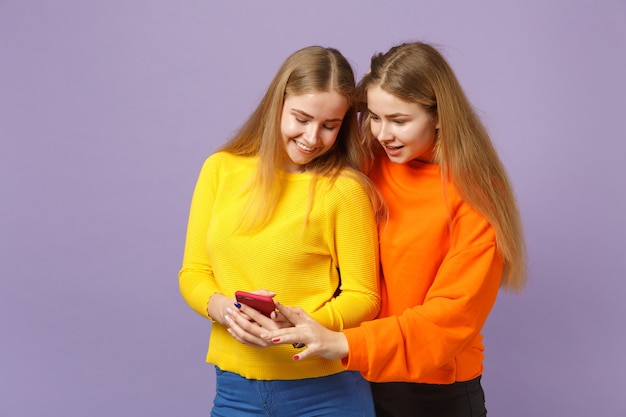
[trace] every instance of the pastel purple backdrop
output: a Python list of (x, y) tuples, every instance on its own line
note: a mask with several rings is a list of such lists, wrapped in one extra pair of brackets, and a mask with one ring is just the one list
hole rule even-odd
[(486, 357), (484, 379), (489, 413), (494, 416), (626, 416), (625, 379), (626, 205), (625, 169), (626, 55), (626, 4), (625, 0), (425, 1), (203, 1), (3, 0), (0, 9), (0, 417), (69, 416), (207, 416), (214, 392), (214, 372), (204, 361), (210, 325), (186, 307), (178, 292), (177, 273), (180, 266), (190, 197), (202, 161), (236, 129), (254, 107), (282, 60), (296, 49), (313, 44), (337, 47), (352, 60), (358, 78), (368, 69), (370, 56), (402, 41), (423, 40), (440, 45), (488, 127), (515, 186), (525, 224), (531, 271), (528, 288), (520, 297), (502, 293), (485, 328)]

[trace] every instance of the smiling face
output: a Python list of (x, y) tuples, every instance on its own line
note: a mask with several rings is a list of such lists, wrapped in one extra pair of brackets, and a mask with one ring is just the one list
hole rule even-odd
[(370, 116), (371, 130), (373, 137), (377, 139), (383, 147), (392, 162), (402, 164), (412, 160), (418, 160), (432, 164), (436, 130), (439, 126), (425, 109), (417, 103), (403, 100), (385, 91), (379, 86), (371, 86), (367, 92), (367, 103)]
[(281, 132), (285, 153), (281, 168), (288, 172), (303, 172), (306, 164), (330, 150), (334, 144), (341, 126), (342, 121), (350, 106), (345, 97), (335, 91), (321, 92), (322, 91), (297, 95), (288, 95), (285, 99), (281, 116)]

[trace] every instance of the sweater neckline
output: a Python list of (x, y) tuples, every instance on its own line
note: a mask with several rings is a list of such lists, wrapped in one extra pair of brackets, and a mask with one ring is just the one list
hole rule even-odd
[(419, 169), (433, 171), (438, 171), (439, 169), (439, 165), (434, 163), (429, 163), (417, 160), (411, 160), (406, 163), (401, 165), (405, 165), (410, 168), (415, 169)]
[(307, 171), (303, 172), (295, 173), (282, 170), (279, 169), (277, 172), (278, 172), (278, 176), (283, 179), (296, 181), (299, 180), (310, 179), (311, 177), (311, 173)]

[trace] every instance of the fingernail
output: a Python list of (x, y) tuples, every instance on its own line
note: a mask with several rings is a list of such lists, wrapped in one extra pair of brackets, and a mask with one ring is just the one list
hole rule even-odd
[(276, 338), (272, 339), (272, 342), (276, 343), (280, 342), (280, 338)]
[(235, 302), (234, 305), (237, 309), (240, 309), (241, 308), (241, 304), (239, 302)]
[(296, 355), (292, 358), (296, 361), (298, 361), (300, 359), (299, 355)]

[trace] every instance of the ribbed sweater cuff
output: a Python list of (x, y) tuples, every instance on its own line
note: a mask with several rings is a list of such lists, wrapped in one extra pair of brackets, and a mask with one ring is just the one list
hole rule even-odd
[(342, 363), (345, 369), (349, 370), (360, 371), (367, 370), (367, 354), (368, 350), (367, 347), (367, 331), (363, 326), (343, 330), (348, 342), (349, 352), (348, 356), (342, 359)]

